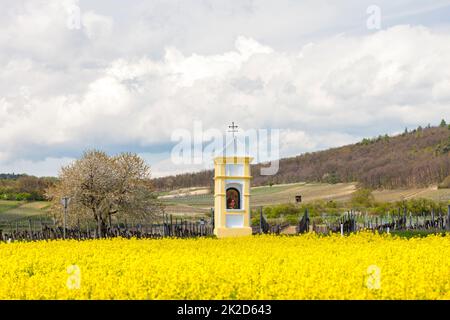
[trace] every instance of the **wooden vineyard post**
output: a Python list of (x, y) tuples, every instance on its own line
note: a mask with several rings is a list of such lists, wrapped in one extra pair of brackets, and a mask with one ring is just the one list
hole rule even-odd
[(431, 214), (431, 219), (432, 227), (434, 230), (435, 226), (435, 213), (434, 209), (432, 209)]
[(413, 213), (409, 212), (409, 229), (412, 229), (412, 214)]
[(32, 223), (31, 219), (27, 220), (29, 221), (29, 225), (30, 239), (33, 240), (33, 234), (32, 227)]
[(259, 233), (262, 234), (263, 230), (262, 222), (263, 216), (263, 208), (261, 205), (260, 209), (260, 213), (259, 226), (259, 231), (260, 229)]
[(422, 222), (423, 228), (426, 228), (425, 221), (425, 216), (424, 212), (422, 212), (421, 216), (422, 220), (421, 218)]
[(176, 216), (175, 220), (174, 235), (177, 236), (178, 236), (178, 219)]
[(97, 237), (100, 238), (102, 237), (101, 228), (101, 220), (99, 217), (97, 220)]
[(67, 214), (68, 206), (70, 202), (70, 197), (65, 196), (61, 198), (61, 203), (63, 206), (63, 237), (65, 240), (66, 236), (66, 232)]
[(364, 221), (364, 229), (368, 228), (368, 222), (367, 211), (365, 212)]
[(306, 228), (305, 232), (309, 232), (309, 220), (310, 222), (309, 216), (309, 212), (307, 207), (305, 210), (305, 222), (306, 226), (305, 230)]
[(186, 220), (181, 219), (180, 226), (180, 237), (184, 237), (185, 233), (185, 222)]
[(446, 228), (449, 232), (450, 230), (450, 205), (448, 205), (447, 221), (446, 226)]
[(406, 229), (407, 229), (407, 209), (405, 206), (404, 210), (403, 217), (402, 225), (403, 223), (403, 228)]

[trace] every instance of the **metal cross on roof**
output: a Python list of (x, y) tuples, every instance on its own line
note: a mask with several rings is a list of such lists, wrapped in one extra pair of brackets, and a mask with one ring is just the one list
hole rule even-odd
[(229, 130), (230, 133), (231, 131), (234, 139), (235, 136), (235, 132), (239, 131), (237, 130), (238, 126), (234, 124), (234, 121), (233, 121), (231, 126), (227, 126), (232, 130)]

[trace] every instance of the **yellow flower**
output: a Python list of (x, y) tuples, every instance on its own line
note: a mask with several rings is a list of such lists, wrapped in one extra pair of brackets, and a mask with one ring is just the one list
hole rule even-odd
[(323, 236), (312, 234), (297, 236), (272, 236), (268, 235), (225, 239), (202, 238), (198, 239), (161, 239), (157, 240), (119, 239), (78, 241), (69, 240), (0, 243), (0, 299), (450, 299), (450, 236), (433, 236), (409, 239), (363, 232), (343, 237), (338, 235)]

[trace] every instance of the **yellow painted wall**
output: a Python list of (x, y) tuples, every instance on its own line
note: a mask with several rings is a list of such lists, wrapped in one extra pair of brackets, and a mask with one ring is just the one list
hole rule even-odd
[[(214, 162), (215, 171), (214, 184), (215, 188), (214, 192), (215, 216), (215, 228), (214, 233), (219, 237), (230, 237), (250, 235), (252, 234), (252, 230), (250, 226), (250, 183), (252, 179), (250, 169), (251, 157), (215, 157)], [(239, 211), (231, 211), (227, 212), (226, 205), (226, 189), (227, 180), (233, 180), (242, 184), (242, 204), (243, 210)], [(243, 227), (228, 228), (226, 225), (226, 215), (228, 214), (243, 215)], [(244, 169), (243, 176), (226, 176), (226, 164), (243, 164)]]

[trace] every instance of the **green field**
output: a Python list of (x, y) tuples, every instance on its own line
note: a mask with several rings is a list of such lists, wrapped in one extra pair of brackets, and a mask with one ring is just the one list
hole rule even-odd
[[(326, 184), (320, 183), (295, 183), (290, 184), (256, 187), (251, 188), (251, 206), (255, 207), (286, 203), (294, 203), (296, 195), (301, 195), (304, 203), (312, 202), (318, 200), (332, 201), (342, 202), (350, 200), (352, 194), (357, 188), (357, 183), (351, 183)], [(179, 215), (188, 214), (203, 214), (208, 212), (214, 205), (213, 195), (207, 189), (195, 188), (191, 195), (187, 189), (182, 190), (182, 192), (176, 191), (165, 193), (161, 199), (167, 206), (166, 212)], [(434, 187), (428, 188), (405, 189), (383, 190), (378, 190), (372, 191), (376, 201), (385, 202), (390, 202), (415, 198), (425, 198), (437, 201), (450, 201), (450, 189), (438, 189)], [(202, 191), (206, 194), (194, 194)]]
[(12, 223), (21, 222), (25, 221), (29, 219), (36, 220), (46, 216), (50, 203), (42, 201), (30, 202), (10, 201), (4, 200), (0, 200), (0, 227), (8, 226)]
[[(296, 183), (290, 184), (255, 187), (251, 188), (251, 203), (252, 207), (265, 206), (284, 203), (294, 203), (296, 195), (301, 195), (303, 203), (307, 203), (319, 200), (344, 202), (349, 200), (352, 194), (357, 188), (356, 183), (325, 184), (321, 183)], [(183, 216), (184, 215), (189, 216), (195, 214), (201, 215), (209, 213), (214, 204), (213, 196), (207, 188), (194, 188), (188, 189), (178, 190), (161, 194), (161, 199), (166, 206), (166, 212), (171, 214)], [(9, 223), (13, 221), (32, 219), (38, 219), (46, 214), (50, 204), (47, 202), (24, 202), (0, 200), (0, 223)], [(421, 198), (426, 198), (438, 201), (450, 201), (450, 189), (424, 188), (411, 189), (377, 190), (372, 193), (376, 200), (386, 202), (396, 201), (404, 199)]]

